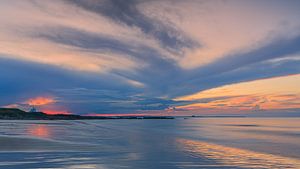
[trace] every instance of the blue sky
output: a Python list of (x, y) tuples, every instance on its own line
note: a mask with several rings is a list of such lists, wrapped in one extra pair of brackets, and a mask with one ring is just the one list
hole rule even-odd
[[(295, 86), (300, 84), (300, 2), (295, 0), (287, 1), (281, 0), (241, 1), (229, 0), (225, 1), (177, 0), (78, 0), (68, 1), (2, 0), (0, 4), (0, 105), (4, 107), (17, 107), (27, 110), (34, 103), (41, 111), (82, 114), (118, 114), (131, 113), (181, 115), (201, 114), (270, 114), (299, 115), (300, 105), (300, 90)], [(249, 84), (257, 85), (250, 93)], [(226, 85), (226, 92), (220, 92)], [(274, 81), (279, 84), (269, 85)]]

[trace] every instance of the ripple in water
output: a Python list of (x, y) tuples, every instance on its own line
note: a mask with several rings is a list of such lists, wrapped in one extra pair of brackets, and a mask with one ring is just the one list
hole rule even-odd
[(178, 144), (180, 148), (187, 152), (192, 156), (197, 157), (204, 157), (216, 160), (217, 163), (220, 163), (220, 167), (236, 166), (240, 168), (270, 168), (274, 169), (278, 168), (282, 169), (283, 168), (300, 169), (300, 160), (270, 154), (260, 153), (252, 151), (235, 148), (228, 147), (220, 145), (208, 143), (206, 142), (196, 141), (185, 139), (177, 139)]

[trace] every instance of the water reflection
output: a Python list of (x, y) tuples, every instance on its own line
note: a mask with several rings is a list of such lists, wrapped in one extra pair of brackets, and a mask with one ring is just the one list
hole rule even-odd
[(217, 162), (222, 164), (222, 167), (234, 166), (242, 168), (296, 168), (300, 168), (300, 160), (274, 155), (262, 153), (246, 150), (235, 148), (228, 147), (210, 143), (185, 139), (177, 139), (178, 144), (179, 142), (179, 147), (194, 157), (204, 157), (216, 160)]
[(299, 168), (300, 154), (300, 126), (299, 119), (290, 119), (216, 118), (204, 119), (192, 118), (190, 119), (160, 120), (103, 120), (69, 121), (0, 121), (0, 168), (10, 169), (41, 168), (50, 168), (54, 169), (63, 168), (107, 168), (112, 169), (116, 168), (151, 169), (217, 168)]
[(35, 124), (28, 126), (27, 131), (28, 135), (35, 137), (46, 138), (51, 138), (51, 130), (49, 126), (42, 124)]

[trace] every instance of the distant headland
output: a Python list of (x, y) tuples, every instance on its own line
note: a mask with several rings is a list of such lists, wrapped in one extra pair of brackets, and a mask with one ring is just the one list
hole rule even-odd
[(51, 115), (41, 112), (28, 112), (15, 108), (0, 108), (0, 120), (83, 120), (102, 119), (174, 119), (174, 117), (170, 116), (86, 116), (67, 114), (59, 114)]

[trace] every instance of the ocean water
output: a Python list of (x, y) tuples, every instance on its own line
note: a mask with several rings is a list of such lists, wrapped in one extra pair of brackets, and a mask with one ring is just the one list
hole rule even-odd
[(166, 120), (90, 120), (68, 121), (0, 121), (0, 168), (10, 169), (39, 168), (56, 168), (85, 169), (89, 168), (108, 169), (122, 168), (137, 169), (161, 169), (224, 168), (300, 168), (300, 118), (194, 118)]

